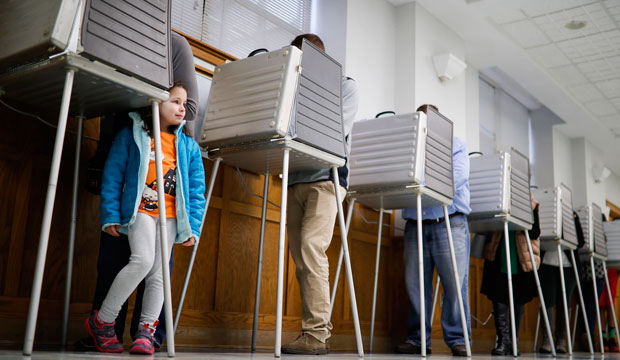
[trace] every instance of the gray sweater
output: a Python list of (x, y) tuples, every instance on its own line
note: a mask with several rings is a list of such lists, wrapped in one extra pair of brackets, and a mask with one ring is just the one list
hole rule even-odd
[(172, 67), (173, 65), (173, 80), (182, 82), (187, 91), (187, 103), (185, 107), (186, 111), (185, 121), (190, 121), (194, 120), (198, 111), (198, 104), (199, 96), (195, 70), (194, 58), (189, 44), (185, 38), (171, 30)]

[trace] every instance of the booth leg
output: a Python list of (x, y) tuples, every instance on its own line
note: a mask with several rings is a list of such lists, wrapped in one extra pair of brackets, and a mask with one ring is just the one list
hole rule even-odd
[[(607, 261), (603, 261), (603, 268), (605, 269), (604, 273), (607, 292), (610, 305), (614, 322), (615, 329), (617, 330), (618, 329), (618, 325), (616, 313), (614, 304), (612, 296), (611, 297), (610, 285), (606, 269), (607, 269), (606, 262)], [(618, 344), (620, 344), (620, 336), (616, 330), (616, 338)]]
[(345, 222), (342, 204), (342, 200), (339, 189), (338, 176), (337, 168), (334, 166), (332, 169), (338, 213), (339, 226), (341, 230), (341, 236), (342, 248), (344, 255), (344, 261), (349, 290), (349, 294), (351, 302), (353, 321), (355, 331), (358, 354), (359, 358), (364, 356), (362, 339), (358, 313), (355, 290), (348, 246), (348, 234)]
[(590, 256), (590, 260), (592, 279), (593, 290), (595, 295), (594, 297), (595, 301), (595, 307), (597, 316), (598, 332), (600, 341), (600, 345), (601, 353), (604, 354), (604, 347), (602, 331), (602, 323), (599, 303), (597, 299), (599, 299), (597, 286), (596, 281), (596, 274), (594, 260), (592, 256)]
[(251, 347), (251, 352), (256, 352), (256, 346), (258, 327), (258, 319), (260, 304), (261, 285), (262, 275), (263, 253), (266, 221), (268, 197), (270, 173), (267, 171), (264, 176), (264, 184), (263, 199), (261, 217), (261, 224), (260, 233), (259, 248), (256, 283), (255, 300)]
[(517, 337), (515, 323), (514, 300), (513, 290), (512, 283), (511, 264), (510, 253), (509, 234), (508, 229), (508, 222), (504, 220), (504, 234), (505, 248), (507, 268), (507, 280), (509, 296), (510, 321), (512, 341), (513, 354), (514, 358), (518, 356), (518, 350)]
[(277, 287), (276, 318), (276, 326), (275, 343), (274, 356), (278, 358), (281, 356), (281, 349), (283, 297), (284, 258), (286, 227), (287, 193), (288, 181), (289, 157), (290, 149), (286, 148), (283, 151), (282, 189), (281, 194), (280, 217), (279, 233), (278, 254)]
[(374, 330), (376, 307), (378, 280), (379, 271), (380, 263), (381, 241), (382, 232), (383, 218), (384, 210), (385, 209), (381, 208), (379, 214), (378, 228), (377, 243), (376, 255), (375, 266), (375, 273), (373, 293), (373, 297), (371, 319), (370, 331), (369, 348), (369, 353), (372, 353), (373, 346)]
[[(537, 270), (533, 270), (535, 280), (539, 297), (545, 326), (545, 330), (550, 341), (552, 355), (556, 356), (554, 341), (546, 306), (540, 281), (539, 276)], [(536, 263), (528, 231), (525, 231), (526, 239), (528, 250), (532, 264), (535, 265)], [(539, 312), (537, 321), (536, 332), (534, 343), (534, 352), (536, 352), (536, 348), (538, 337), (540, 321), (540, 312)]]
[(439, 289), (441, 281), (439, 276), (437, 276), (437, 279), (434, 291), (433, 299), (433, 303), (432, 308), (430, 319), (431, 319), (431, 325), (433, 321), (436, 309), (437, 302), (439, 294)]
[(44, 271), (53, 211), (59, 171), (69, 108), (75, 70), (69, 67), (66, 74), (62, 99), (61, 104), (50, 171), (42, 223), (41, 228), (36, 262), (30, 299), (27, 323), (25, 332), (23, 354), (29, 357), (32, 353), (39, 305)]
[[(588, 325), (588, 320), (584, 302), (583, 295), (580, 283), (579, 278), (576, 261), (574, 256), (574, 252), (572, 250), (568, 252), (570, 252), (572, 265), (574, 271), (574, 275), (576, 280), (578, 293), (579, 297), (580, 305), (582, 309), (582, 315), (584, 318), (584, 322), (588, 339), (588, 343), (591, 354), (594, 354), (594, 350), (591, 338), (590, 330)], [(575, 319), (575, 328), (578, 315), (578, 312), (576, 312)], [(573, 342), (575, 336), (573, 331)]]
[(66, 345), (70, 307), (70, 302), (72, 279), (72, 272), (75, 240), (77, 220), (78, 193), (80, 161), (83, 129), (84, 116), (77, 116), (78, 126), (76, 140), (76, 149), (74, 169), (73, 179), (72, 202), (70, 233), (67, 261), (66, 284), (63, 311), (63, 322), (61, 344), (61, 349), (65, 351)]
[[(537, 347), (538, 339), (540, 328), (540, 320), (541, 318), (540, 313), (540, 309), (537, 316), (537, 320), (535, 330), (535, 334), (533, 344), (533, 352), (536, 352)], [(553, 354), (555, 357), (555, 351), (553, 348)], [(540, 297), (540, 293), (539, 291), (539, 295)]]
[[(185, 277), (180, 297), (176, 315), (174, 323), (174, 332), (176, 333), (180, 319), (184, 302), (195, 260), (199, 244), (198, 242), (194, 244)], [(216, 158), (213, 166), (209, 183), (206, 196), (205, 207), (201, 224), (201, 234), (205, 222), (208, 209), (214, 186), (214, 184), (221, 159), (222, 158)]]
[(418, 247), (419, 283), (420, 309), (419, 307), (420, 315), (420, 336), (421, 356), (426, 358), (426, 324), (425, 299), (424, 266), (423, 243), (422, 220), (422, 206), (421, 195), (419, 192), (416, 197), (417, 219), (417, 233)]
[[(343, 259), (343, 249), (341, 245), (338, 262), (336, 269), (331, 296), (330, 307), (329, 319), (331, 320), (332, 315), (337, 291), (338, 283), (340, 275)], [(347, 235), (348, 234), (350, 227), (351, 220), (354, 207), (356, 201), (355, 197), (350, 199), (347, 215), (346, 224)]]
[(558, 242), (557, 247), (559, 262), (559, 267), (561, 282), (562, 294), (565, 322), (568, 351), (568, 355), (572, 355), (572, 344), (570, 336), (570, 322), (568, 310), (568, 303), (566, 291), (565, 280), (563, 265), (562, 252), (561, 246)]
[[(167, 221), (165, 205), (158, 208), (159, 215), (160, 241), (164, 294), (164, 304), (166, 324), (166, 340), (168, 357), (175, 357), (174, 327), (172, 307), (169, 263), (170, 259), (169, 252), (166, 219)], [(156, 174), (157, 184), (164, 184), (162, 160), (163, 158), (162, 154), (159, 112), (158, 101), (151, 101), (153, 118), (153, 134), (155, 153)], [(158, 199), (165, 199), (164, 186), (157, 186)], [(174, 242), (174, 239), (169, 240)]]
[(465, 343), (467, 356), (471, 358), (471, 347), (470, 342), (468, 325), (464, 307), (464, 303), (461, 288), (461, 282), (458, 269), (454, 247), (451, 228), (450, 225), (450, 220), (447, 208), (447, 205), (443, 205), (443, 209), (446, 228), (448, 236), (448, 241), (449, 245), (455, 283), (456, 287), (458, 303), (459, 307)]

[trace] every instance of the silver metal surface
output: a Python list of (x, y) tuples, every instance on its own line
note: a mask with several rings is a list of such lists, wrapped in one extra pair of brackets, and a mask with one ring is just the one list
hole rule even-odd
[[(553, 336), (545, 302), (541, 285), (537, 269), (533, 272), (535, 280), (539, 297), (541, 309), (548, 338), (550, 342), (551, 350), (553, 356), (556, 356), (556, 352), (554, 343)], [(527, 245), (530, 258), (532, 264), (536, 264), (536, 262), (531, 243), (531, 240), (527, 231), (525, 231)], [(540, 310), (539, 313), (536, 328), (536, 333), (534, 343), (534, 351), (536, 351), (536, 346), (538, 338), (538, 334), (540, 322)]]
[[(570, 251), (572, 266), (574, 273), (577, 285), (578, 295), (582, 311), (582, 314), (584, 318), (584, 324), (588, 324), (588, 319), (587, 315), (580, 282), (579, 279), (579, 274), (577, 269), (577, 265), (573, 251)], [(586, 332), (588, 339), (588, 343), (591, 354), (594, 354), (594, 350), (591, 338), (590, 332), (589, 325), (585, 325)], [(575, 314), (575, 321), (576, 319), (578, 314)], [(573, 336), (573, 342), (574, 340), (574, 334)], [(568, 333), (568, 327), (567, 330)]]
[(349, 188), (353, 191), (379, 187), (422, 184), (424, 172), (424, 163), (426, 147), (427, 129), (426, 115), (422, 112), (362, 120), (354, 123), (351, 134), (351, 153), (350, 157), (351, 171)]
[(431, 319), (431, 325), (434, 320), (434, 317), (438, 300), (439, 294), (439, 289), (441, 281), (439, 275), (437, 278), (435, 287), (433, 295), (433, 301), (431, 313), (430, 317)]
[(419, 294), (420, 298), (419, 302), (420, 306), (419, 310), (420, 314), (420, 335), (421, 356), (426, 358), (426, 327), (425, 299), (424, 264), (422, 224), (422, 194), (418, 192), (416, 195), (417, 225), (418, 258), (418, 265)]
[(372, 353), (374, 336), (374, 332), (376, 304), (377, 297), (378, 279), (380, 264), (381, 242), (382, 231), (383, 225), (383, 218), (384, 210), (382, 207), (379, 212), (377, 244), (375, 264), (375, 271), (373, 291), (373, 296), (371, 316), (370, 334), (369, 345), (369, 353)]
[(458, 303), (460, 314), (466, 349), (467, 356), (472, 357), (470, 339), (464, 305), (463, 297), (461, 289), (461, 285), (454, 247), (451, 228), (450, 225), (450, 218), (448, 212), (447, 206), (443, 204), (443, 210), (446, 229), (448, 236), (448, 240), (452, 264), (453, 272), (456, 288)]
[(280, 212), (279, 238), (278, 247), (278, 259), (277, 282), (276, 316), (275, 343), (274, 356), (278, 358), (281, 356), (282, 318), (283, 304), (284, 257), (286, 228), (287, 197), (289, 166), (289, 154), (290, 150), (287, 148), (283, 148), (282, 167), (282, 184)]
[(205, 120), (202, 128), (200, 145), (211, 148), (238, 143), (287, 136), (293, 111), (293, 107), (299, 76), (302, 52), (293, 45), (281, 49), (228, 63), (216, 67), (209, 96)]
[(215, 149), (209, 151), (209, 157), (221, 157), (226, 164), (259, 174), (267, 171), (273, 174), (283, 173), (283, 148), (289, 149), (290, 154), (290, 160), (289, 171), (292, 172), (312, 170), (329, 169), (331, 165), (344, 166), (345, 159), (330, 154), (310, 146), (288, 138), (283, 138), (252, 143), (232, 145)]
[[(199, 244), (199, 242), (196, 242), (193, 247), (192, 252), (184, 280), (174, 323), (174, 331), (176, 333), (180, 319), (184, 302), (195, 260)], [(202, 234), (212, 194), (217, 173), (221, 159), (217, 157), (214, 162), (207, 190), (204, 212), (201, 222), (200, 233)]]
[(512, 342), (513, 356), (516, 357), (518, 356), (518, 350), (517, 337), (515, 323), (515, 318), (514, 299), (512, 283), (512, 271), (510, 254), (509, 235), (508, 228), (508, 224), (505, 220), (504, 225), (504, 239), (506, 259), (507, 271), (507, 282), (508, 286), (510, 322)]
[(503, 231), (504, 225), (504, 219), (508, 224), (508, 229), (514, 231), (518, 231), (522, 230), (524, 231), (531, 230), (533, 225), (530, 223), (526, 223), (521, 220), (514, 217), (510, 215), (495, 215), (494, 217), (488, 218), (482, 218), (471, 220), (468, 219), (470, 232), (474, 233), (494, 231)]
[(264, 183), (263, 198), (261, 214), (261, 219), (260, 234), (259, 247), (256, 282), (255, 298), (252, 333), (251, 348), (252, 353), (256, 351), (256, 346), (258, 327), (258, 320), (260, 305), (260, 300), (262, 276), (263, 254), (264, 247), (265, 229), (267, 213), (267, 206), (269, 190), (269, 181), (270, 175), (267, 171), (264, 175)]
[(40, 236), (31, 294), (28, 315), (27, 324), (25, 332), (23, 354), (29, 357), (32, 353), (33, 345), (42, 285), (44, 271), (53, 211), (58, 178), (65, 133), (74, 76), (74, 69), (66, 70), (60, 110), (49, 178)]
[(417, 208), (417, 195), (421, 194), (421, 204), (422, 208), (446, 205), (452, 205), (452, 199), (444, 196), (424, 186), (393, 186), (366, 190), (362, 191), (349, 191), (350, 196), (356, 198), (358, 202), (375, 209), (383, 208), (388, 209)]
[[(598, 333), (600, 341), (600, 345), (601, 353), (604, 353), (604, 345), (603, 341), (604, 339), (602, 333), (602, 325), (601, 314), (600, 310), (599, 301), (595, 301), (595, 306), (597, 318), (598, 329)], [(597, 294), (598, 299), (598, 291), (596, 281), (596, 272), (595, 267), (594, 260), (592, 256), (590, 256), (591, 274), (592, 276), (593, 294)]]
[(71, 221), (69, 243), (68, 247), (67, 266), (63, 312), (63, 321), (61, 343), (61, 349), (65, 350), (67, 336), (69, 317), (72, 279), (72, 273), (75, 242), (75, 238), (77, 222), (78, 193), (79, 175), (81, 149), (84, 117), (77, 116), (78, 124), (76, 139), (76, 150), (74, 164), (72, 199)]
[[(174, 357), (175, 354), (174, 329), (172, 306), (169, 263), (170, 257), (168, 247), (168, 241), (166, 221), (166, 206), (158, 206), (159, 219), (160, 239), (160, 250), (162, 266), (162, 272), (164, 296), (164, 305), (166, 324), (166, 340), (167, 352), (169, 357)], [(159, 108), (159, 103), (153, 99), (151, 107), (153, 116), (153, 136), (155, 152), (156, 178), (158, 184), (164, 184), (162, 159), (163, 161), (161, 142)], [(165, 198), (164, 186), (157, 186), (158, 199), (161, 203)], [(174, 242), (174, 239), (169, 240)]]
[(63, 88), (63, 79), (68, 68), (74, 68), (75, 72), (72, 96), (70, 104), (69, 114), (81, 114), (88, 118), (99, 116), (109, 112), (133, 109), (149, 106), (149, 99), (168, 100), (168, 92), (147, 84), (137, 79), (121, 73), (105, 65), (88, 60), (74, 53), (68, 53), (60, 56), (45, 60), (11, 71), (0, 74), (0, 86), (8, 99), (16, 99), (25, 104), (32, 105), (32, 111), (46, 111), (60, 107)]
[(608, 256), (607, 263), (610, 267), (614, 267), (618, 268), (620, 265), (620, 221), (617, 220), (612, 222), (603, 222), (604, 232), (607, 239), (607, 246)]
[[(334, 278), (332, 291), (331, 295), (330, 308), (329, 319), (331, 320), (332, 315), (338, 286), (340, 275), (343, 259), (344, 253), (341, 245), (338, 261)], [(355, 198), (351, 198), (349, 204), (347, 214), (346, 224), (345, 225), (347, 230), (347, 234), (349, 233), (350, 225), (352, 217), (355, 201), (356, 202)]]
[(348, 281), (349, 295), (351, 303), (351, 308), (355, 333), (358, 356), (363, 357), (364, 356), (362, 336), (361, 333), (354, 283), (348, 245), (348, 238), (347, 227), (345, 222), (342, 204), (343, 199), (342, 198), (339, 190), (338, 173), (336, 165), (331, 167), (334, 183), (334, 190), (336, 198), (338, 213), (339, 226), (341, 230), (342, 247), (344, 254), (344, 260), (347, 279)]
[(572, 344), (570, 336), (570, 322), (569, 318), (570, 314), (568, 310), (568, 294), (566, 293), (565, 278), (564, 274), (563, 257), (562, 247), (558, 242), (557, 247), (557, 251), (559, 263), (560, 277), (563, 304), (565, 321), (565, 325), (568, 350), (567, 352), (570, 356), (572, 353)]
[(472, 210), (467, 219), (486, 218), (491, 218), (497, 214), (510, 214), (510, 153), (504, 153), (488, 155), (476, 157), (470, 159), (470, 174), (469, 178), (470, 188), (470, 206)]
[(542, 250), (554, 250), (558, 241), (564, 248), (569, 248), (573, 249), (577, 247), (577, 240), (573, 214), (572, 213), (572, 196), (570, 190), (563, 184), (552, 189), (533, 190), (534, 196), (539, 202), (539, 217), (541, 233), (540, 237)]

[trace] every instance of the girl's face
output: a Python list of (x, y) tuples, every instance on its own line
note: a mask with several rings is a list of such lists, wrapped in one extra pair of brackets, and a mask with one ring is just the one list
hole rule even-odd
[(166, 101), (161, 103), (159, 107), (160, 115), (160, 123), (162, 131), (166, 131), (171, 126), (177, 126), (182, 122), (185, 116), (185, 105), (187, 101), (187, 94), (185, 89), (181, 87), (174, 87), (170, 92), (170, 98)]

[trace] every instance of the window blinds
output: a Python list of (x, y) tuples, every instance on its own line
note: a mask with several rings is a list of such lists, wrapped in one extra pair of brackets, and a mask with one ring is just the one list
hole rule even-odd
[(265, 48), (273, 50), (289, 44), (294, 37), (310, 31), (312, 0), (172, 0), (172, 26), (236, 57), (245, 57), (253, 50), (259, 48)]

